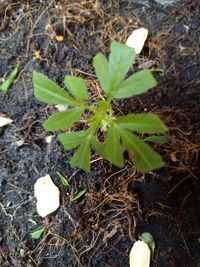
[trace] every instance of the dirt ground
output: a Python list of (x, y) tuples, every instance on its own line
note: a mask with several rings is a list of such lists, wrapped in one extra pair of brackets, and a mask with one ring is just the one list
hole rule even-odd
[[(13, 119), (13, 123), (0, 130), (0, 267), (13, 266), (18, 267), (46, 266), (129, 267), (128, 256), (132, 245), (142, 231), (150, 232), (155, 238), (156, 247), (152, 260), (151, 267), (200, 267), (200, 169), (199, 165), (200, 137), (200, 19), (200, 2), (196, 0), (188, 0), (183, 4), (164, 7), (153, 1), (150, 5), (134, 4), (134, 1), (107, 1), (67, 0), (53, 1), (25, 0), (0, 5), (0, 77), (5, 77), (20, 61), (20, 73), (15, 83), (7, 94), (0, 93), (0, 113), (6, 114)], [(132, 163), (127, 159), (125, 169), (117, 169), (94, 155), (92, 159), (93, 166), (90, 174), (71, 167), (68, 162), (72, 153), (64, 151), (54, 133), (52, 143), (46, 144), (45, 137), (52, 134), (44, 131), (41, 123), (54, 111), (54, 107), (38, 102), (33, 95), (32, 72), (38, 70), (62, 85), (65, 74), (73, 74), (85, 78), (90, 89), (91, 100), (98, 96), (99, 90), (92, 66), (92, 58), (99, 50), (107, 55), (111, 40), (116, 40), (123, 43), (132, 30), (141, 26), (147, 27), (150, 33), (143, 52), (138, 56), (134, 69), (146, 67), (165, 70), (155, 74), (158, 81), (158, 87), (145, 95), (114, 103), (115, 109), (125, 114), (129, 112), (152, 111), (160, 115), (170, 129), (170, 140), (168, 144), (155, 146), (167, 164), (160, 170), (143, 175), (137, 173)], [(61, 205), (58, 210), (44, 219), (37, 214), (33, 189), (36, 179), (48, 173), (61, 191)], [(39, 227), (45, 226), (45, 231), (42, 237), (36, 241), (31, 238), (31, 233)], [(86, 196), (73, 203), (69, 200), (82, 189), (87, 189)], [(57, 171), (69, 178), (70, 186), (64, 187), (58, 178)], [(65, 37), (63, 41), (57, 40), (60, 35)], [(36, 57), (35, 51), (40, 51), (40, 56)], [(33, 219), (38, 225), (32, 224)]]

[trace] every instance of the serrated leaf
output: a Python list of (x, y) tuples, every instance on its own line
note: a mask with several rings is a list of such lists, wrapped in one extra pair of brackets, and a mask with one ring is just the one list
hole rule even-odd
[(83, 139), (81, 144), (76, 151), (70, 161), (70, 163), (71, 165), (82, 169), (86, 171), (90, 171), (90, 156), (91, 158), (90, 151), (90, 140), (88, 138), (84, 138), (86, 139)]
[(133, 75), (120, 84), (119, 88), (116, 91), (113, 95), (113, 98), (118, 99), (123, 99), (128, 98), (132, 96), (141, 94), (146, 92), (157, 85), (157, 83), (150, 71), (151, 70), (145, 69), (143, 70), (142, 70)]
[(92, 136), (91, 139), (91, 144), (95, 152), (102, 157), (105, 158), (105, 150), (104, 152), (105, 147), (104, 144), (99, 142), (95, 136)]
[(88, 98), (88, 92), (87, 87), (84, 80), (83, 79), (79, 77), (75, 77), (68, 75), (66, 75), (64, 81), (65, 85), (74, 97), (78, 100), (87, 100)]
[(68, 105), (72, 104), (73, 106), (74, 101), (72, 97), (64, 91), (63, 90), (63, 89), (51, 80), (46, 76), (42, 74), (35, 71), (33, 73), (33, 77), (34, 93), (35, 97), (39, 100), (46, 103), (55, 104)]
[(86, 192), (86, 189), (79, 191), (72, 200), (73, 201), (80, 199)]
[(67, 111), (58, 112), (50, 116), (43, 124), (44, 128), (49, 131), (51, 131), (62, 130), (72, 126), (75, 122), (79, 121), (79, 120), (82, 115), (84, 111), (82, 108), (73, 108), (75, 109), (65, 110)]
[(62, 184), (65, 186), (68, 186), (69, 184), (68, 179), (67, 181), (66, 177), (64, 177), (61, 173), (57, 172), (56, 172), (60, 179)]
[(113, 41), (110, 48), (111, 52), (109, 58), (109, 71), (110, 89), (112, 92), (116, 90), (117, 89), (119, 85), (125, 77), (128, 71), (132, 65), (134, 61), (136, 55), (134, 49), (127, 46), (114, 41)]
[(116, 122), (120, 127), (125, 128), (130, 130), (135, 131), (139, 133), (150, 133), (148, 134), (157, 133), (161, 133), (167, 131), (168, 129), (157, 115), (152, 113), (147, 113), (149, 114), (131, 114), (124, 116), (119, 117), (116, 121)]
[(68, 150), (76, 147), (80, 145), (83, 140), (86, 136), (86, 132), (82, 132), (78, 131), (79, 132), (71, 132), (63, 133), (58, 136), (59, 138), (59, 139), (66, 150)]
[(93, 59), (93, 65), (95, 69), (95, 71), (101, 86), (104, 92), (106, 93), (110, 90), (110, 86), (108, 74), (109, 70), (109, 66), (108, 62), (106, 58), (102, 53), (98, 53)]
[(0, 91), (7, 92), (10, 87), (11, 87), (14, 81), (18, 74), (19, 70), (19, 62), (13, 71), (12, 71), (8, 77), (0, 86)]
[(143, 139), (143, 141), (148, 142), (156, 143), (159, 144), (163, 144), (168, 142), (169, 140), (169, 136), (163, 135), (165, 136), (158, 136), (152, 135), (154, 136), (149, 136)]
[(31, 234), (32, 239), (39, 239), (41, 237), (45, 230), (45, 227), (38, 229), (32, 233)]
[(124, 161), (123, 157), (122, 148), (120, 142), (120, 136), (115, 127), (111, 125), (108, 130), (105, 142), (105, 149), (104, 147), (105, 158), (111, 162), (113, 164), (119, 167), (123, 167), (124, 165)]
[(155, 169), (161, 168), (164, 164), (160, 155), (154, 151), (153, 150), (150, 146), (140, 139), (135, 135), (128, 131), (120, 128), (118, 128), (122, 137), (122, 139), (126, 148), (126, 149), (134, 154), (134, 160), (136, 167), (139, 172), (147, 172), (151, 171)]

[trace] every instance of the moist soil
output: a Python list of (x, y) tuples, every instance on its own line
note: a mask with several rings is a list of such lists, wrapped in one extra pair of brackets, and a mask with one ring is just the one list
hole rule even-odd
[[(129, 266), (128, 256), (133, 243), (143, 231), (153, 234), (156, 244), (151, 263), (151, 267), (200, 267), (200, 170), (199, 166), (200, 132), (199, 128), (200, 100), (200, 19), (200, 4), (198, 0), (185, 1), (181, 4), (164, 7), (153, 1), (144, 5), (127, 1), (53, 1), (30, 1), (3, 2), (0, 7), (0, 77), (5, 78), (19, 61), (21, 66), (19, 76), (7, 94), (0, 93), (0, 112), (13, 119), (13, 123), (0, 129), (0, 258), (0, 266), (55, 266), (114, 267)], [(100, 51), (108, 55), (111, 40), (115, 40), (123, 43), (132, 30), (141, 26), (148, 27), (149, 36), (143, 51), (137, 58), (133, 70), (148, 67), (156, 70), (155, 74), (159, 86), (142, 96), (114, 102), (113, 106), (116, 113), (126, 114), (132, 112), (156, 112), (169, 127), (170, 140), (167, 144), (153, 146), (164, 158), (166, 164), (165, 168), (146, 174), (138, 174), (131, 160), (127, 156), (124, 170), (116, 168), (94, 154), (92, 158), (92, 170), (89, 174), (69, 166), (69, 162), (72, 152), (65, 152), (57, 139), (57, 133), (46, 133), (41, 123), (57, 109), (49, 105), (43, 104), (36, 100), (33, 92), (32, 75), (33, 69), (42, 72), (62, 86), (64, 76), (68, 74), (80, 76), (86, 79), (90, 92), (91, 102), (101, 95), (92, 66), (92, 57)], [(58, 210), (43, 219), (37, 214), (34, 193), (34, 184), (38, 178), (48, 173), (61, 192), (61, 204)], [(43, 235), (37, 240), (31, 239), (31, 233), (41, 227), (46, 227)], [(64, 187), (55, 172), (59, 172), (69, 178), (70, 186)], [(87, 189), (85, 196), (76, 201), (72, 201), (73, 196), (82, 189)], [(53, 135), (51, 142), (47, 144), (45, 140), (48, 135)], [(64, 40), (60, 42), (58, 36), (63, 36)]]

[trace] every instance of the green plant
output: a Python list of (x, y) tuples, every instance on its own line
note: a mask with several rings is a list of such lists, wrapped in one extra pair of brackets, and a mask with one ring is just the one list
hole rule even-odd
[(32, 239), (39, 239), (41, 237), (45, 230), (45, 227), (41, 228), (39, 228), (33, 232), (31, 234)]
[[(78, 167), (86, 171), (90, 171), (90, 167), (91, 149), (108, 161), (119, 167), (124, 167), (124, 159), (123, 154), (125, 150), (134, 156), (134, 160), (137, 170), (141, 172), (147, 172), (165, 165), (161, 158), (142, 138), (145, 133), (149, 136), (167, 131), (167, 128), (157, 115), (152, 113), (144, 114), (132, 114), (116, 117), (112, 108), (111, 102), (116, 99), (123, 99), (138, 95), (146, 92), (157, 84), (149, 69), (142, 70), (127, 78), (127, 73), (134, 61), (136, 55), (134, 49), (114, 41), (111, 44), (109, 60), (100, 52), (93, 58), (93, 65), (102, 89), (105, 95), (105, 100), (99, 100), (95, 103), (91, 105), (88, 104), (88, 92), (86, 84), (82, 78), (65, 75), (64, 83), (68, 90), (68, 93), (55, 83), (42, 74), (34, 71), (33, 76), (34, 92), (37, 99), (43, 102), (58, 105), (70, 105), (66, 111), (58, 112), (48, 118), (43, 125), (46, 130), (51, 131), (65, 130), (71, 127), (83, 117), (87, 126), (87, 130), (77, 131), (69, 131), (59, 134), (59, 139), (66, 150), (77, 148), (74, 154), (70, 161), (70, 165)], [(148, 141), (156, 142), (156, 135)]]
[(79, 199), (83, 196), (84, 196), (87, 190), (85, 189), (80, 191), (73, 197), (72, 201), (78, 200)]
[(7, 92), (12, 85), (17, 76), (19, 72), (19, 68), (20, 64), (18, 62), (17, 65), (13, 71), (12, 71), (8, 77), (0, 86), (0, 91)]
[(66, 177), (64, 177), (61, 173), (57, 172), (56, 172), (60, 179), (62, 184), (65, 186), (68, 186), (69, 184), (69, 182)]

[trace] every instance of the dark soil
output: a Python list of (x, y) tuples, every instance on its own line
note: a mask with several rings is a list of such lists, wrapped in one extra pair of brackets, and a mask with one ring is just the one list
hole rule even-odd
[[(26, 0), (0, 6), (0, 77), (5, 77), (20, 60), (21, 70), (17, 80), (7, 94), (0, 93), (0, 113), (6, 114), (13, 119), (13, 123), (0, 130), (0, 217), (0, 266), (54, 266), (115, 267), (128, 266), (128, 255), (134, 240), (144, 231), (150, 232), (155, 238), (156, 247), (152, 262), (152, 267), (200, 267), (200, 171), (199, 167), (200, 133), (199, 121), (200, 107), (200, 19), (200, 5), (198, 0), (188, 1), (183, 5), (164, 8), (152, 1), (152, 6), (133, 5), (131, 1), (102, 1), (99, 6), (92, 1), (49, 1)], [(94, 155), (92, 173), (87, 173), (70, 167), (68, 161), (72, 154), (64, 151), (55, 134), (51, 143), (47, 144), (44, 137), (51, 134), (44, 131), (42, 123), (55, 108), (37, 102), (33, 94), (32, 75), (33, 70), (41, 71), (61, 85), (65, 74), (80, 75), (86, 79), (91, 91), (91, 100), (98, 96), (99, 92), (92, 67), (92, 58), (99, 50), (107, 54), (111, 39), (124, 42), (133, 29), (143, 25), (151, 31), (144, 50), (137, 60), (135, 68), (140, 68), (142, 64), (151, 64), (151, 68), (164, 69), (164, 75), (156, 74), (159, 83), (156, 89), (143, 96), (114, 103), (115, 109), (123, 113), (146, 111), (152, 111), (160, 115), (170, 129), (170, 143), (156, 147), (166, 161), (166, 168), (144, 175), (137, 174), (132, 163), (128, 159), (124, 170), (116, 169)], [(43, 219), (37, 215), (33, 187), (37, 179), (48, 173), (61, 191), (61, 206), (55, 213)], [(39, 227), (46, 225), (46, 231), (39, 240), (32, 240), (30, 234)], [(70, 181), (70, 187), (63, 187), (55, 171), (65, 174)], [(88, 189), (85, 197), (76, 202), (69, 202), (80, 189)], [(64, 35), (64, 41), (60, 42), (56, 40), (56, 35)], [(38, 49), (42, 57), (36, 58), (34, 54)], [(30, 219), (35, 220), (37, 225), (33, 224)]]

